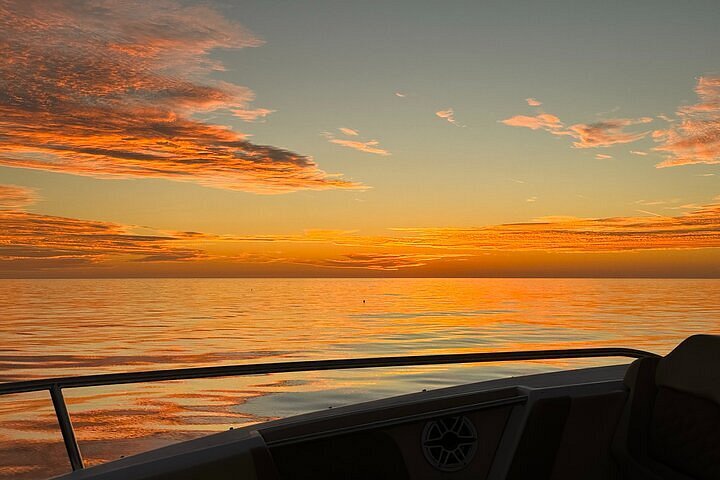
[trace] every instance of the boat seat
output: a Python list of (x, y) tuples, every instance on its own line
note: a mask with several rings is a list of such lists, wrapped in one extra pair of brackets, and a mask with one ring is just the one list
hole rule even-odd
[(664, 358), (645, 358), (635, 361), (629, 368), (624, 380), (629, 390), (629, 396), (614, 441), (613, 452), (624, 478), (636, 480), (720, 480), (720, 335), (695, 335), (685, 340)]

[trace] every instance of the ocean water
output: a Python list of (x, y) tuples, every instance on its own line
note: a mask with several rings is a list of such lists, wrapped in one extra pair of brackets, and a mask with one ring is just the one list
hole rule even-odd
[[(598, 346), (625, 346), (665, 353), (692, 333), (720, 333), (720, 280), (582, 279), (116, 279), (108, 280), (0, 280), (0, 382), (56, 376), (240, 363), (353, 357)], [(620, 362), (624, 359), (548, 361), (290, 374), (170, 382), (65, 390), (65, 395), (86, 464), (91, 465), (201, 435), (279, 417), (392, 395), (506, 376)], [(47, 393), (0, 396), (0, 478), (44, 478), (70, 470)]]

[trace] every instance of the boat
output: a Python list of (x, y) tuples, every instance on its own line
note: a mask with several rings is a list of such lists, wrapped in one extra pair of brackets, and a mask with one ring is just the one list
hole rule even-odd
[[(597, 348), (457, 354), (291, 362), (210, 367), (57, 378), (0, 384), (0, 395), (45, 390), (50, 393), (73, 471), (57, 478), (65, 480), (308, 479), (509, 479), (587, 480), (614, 479), (653, 480), (720, 480), (720, 335), (693, 335), (664, 357), (646, 351), (624, 348)], [(341, 369), (598, 357), (630, 357), (633, 363), (568, 370), (487, 381), (415, 393), (315, 412), (230, 430), (85, 468), (61, 391), (69, 388), (199, 378)]]

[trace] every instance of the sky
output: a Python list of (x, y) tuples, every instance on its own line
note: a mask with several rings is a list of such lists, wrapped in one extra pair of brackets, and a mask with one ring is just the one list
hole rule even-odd
[(396, 1), (392, 2), (282, 1), (0, 1), (0, 277), (269, 276), (451, 276), (720, 277), (720, 5), (715, 1)]

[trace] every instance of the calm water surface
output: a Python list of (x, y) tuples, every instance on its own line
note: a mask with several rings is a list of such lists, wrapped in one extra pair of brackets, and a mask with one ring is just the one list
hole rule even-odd
[[(419, 354), (594, 346), (627, 346), (665, 353), (686, 336), (700, 332), (720, 333), (720, 280), (526, 279), (121, 279), (115, 280), (0, 280), (0, 382), (54, 376), (196, 366), (398, 354)], [(603, 362), (586, 360), (375, 370), (277, 375), (68, 390), (65, 394), (86, 463), (91, 465), (176, 441), (278, 417), (391, 395), (505, 376), (599, 364)], [(69, 470), (47, 393), (0, 397), (0, 478), (43, 478)]]

